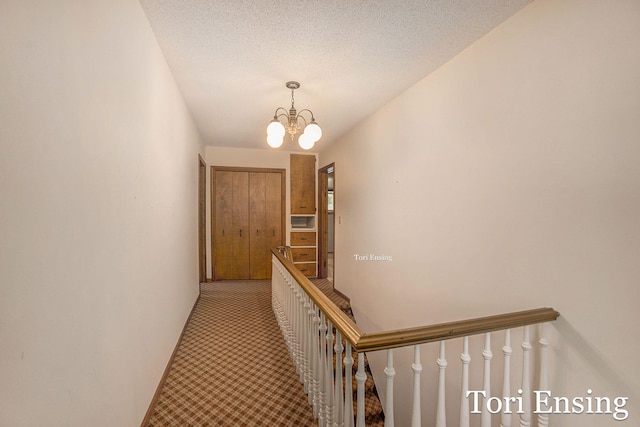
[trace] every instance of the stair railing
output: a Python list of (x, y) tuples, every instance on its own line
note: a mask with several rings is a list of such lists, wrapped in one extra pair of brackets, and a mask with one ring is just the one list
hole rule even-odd
[[(492, 414), (501, 412), (500, 426), (507, 427), (513, 426), (512, 414), (518, 415), (520, 427), (530, 427), (532, 418), (531, 397), (531, 350), (530, 325), (542, 324), (542, 331), (539, 346), (540, 368), (538, 372), (541, 389), (546, 390), (548, 380), (546, 323), (558, 319), (559, 313), (551, 308), (544, 308), (425, 326), (372, 333), (366, 333), (295, 267), (288, 247), (273, 247), (272, 287), (272, 306), (285, 340), (320, 427), (342, 427), (365, 426), (364, 387), (366, 379), (364, 352), (387, 350), (387, 365), (384, 372), (387, 379), (384, 409), (386, 426), (394, 427), (393, 383), (395, 372), (393, 364), (393, 349), (412, 346), (414, 351), (411, 427), (421, 426), (420, 376), (422, 369), (419, 344), (439, 342), (439, 356), (436, 362), (439, 370), (435, 423), (436, 427), (446, 427), (445, 399), (446, 341), (455, 338), (463, 339), (461, 393), (459, 427), (469, 427), (471, 410), (477, 413), (476, 404), (481, 395), (486, 405), (480, 406), (482, 427), (490, 427)], [(503, 388), (500, 398), (493, 396), (490, 389), (491, 338), (494, 331), (504, 331), (503, 357), (504, 361)], [(469, 335), (484, 334), (484, 348), (481, 354), (484, 360), (483, 390), (469, 391)], [(517, 396), (510, 397), (511, 329), (523, 327), (522, 356), (522, 376)], [(345, 376), (352, 371), (354, 352), (357, 356), (355, 419), (353, 412), (352, 380)], [(548, 414), (539, 413), (538, 426), (548, 426)], [(514, 404), (514, 410), (495, 410), (503, 404)], [(343, 380), (340, 364), (344, 366), (345, 378)], [(470, 401), (474, 402), (474, 409), (470, 408)]]

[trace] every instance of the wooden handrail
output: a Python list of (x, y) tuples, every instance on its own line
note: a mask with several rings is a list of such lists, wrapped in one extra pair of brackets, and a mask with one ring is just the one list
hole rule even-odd
[(552, 308), (542, 308), (438, 324), (371, 333), (365, 333), (301, 272), (296, 268), (291, 259), (289, 247), (274, 247), (270, 250), (279, 260), (325, 315), (342, 334), (343, 338), (350, 343), (355, 352), (374, 351), (427, 343), (523, 326), (556, 320), (560, 314)]
[[(301, 286), (319, 308), (324, 312), (326, 316), (332, 323), (342, 334), (344, 339), (351, 343), (353, 350), (357, 348), (353, 345), (360, 341), (361, 337), (365, 335), (363, 330), (357, 326), (354, 322), (321, 291), (314, 285), (310, 281), (301, 271), (296, 268), (292, 261), (290, 248), (286, 247), (274, 247), (270, 250), (280, 261), (294, 278)], [(288, 254), (289, 258), (284, 256), (283, 252)]]

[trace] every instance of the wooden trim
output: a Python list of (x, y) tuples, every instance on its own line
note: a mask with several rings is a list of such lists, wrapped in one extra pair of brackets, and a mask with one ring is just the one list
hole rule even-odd
[(239, 167), (217, 166), (211, 166), (212, 171), (225, 171), (246, 172), (269, 173), (281, 173), (285, 171), (285, 169), (279, 168), (267, 168), (245, 167)]
[(200, 153), (198, 156), (199, 161), (198, 172), (198, 242), (199, 272), (199, 282), (202, 283), (207, 281), (206, 251), (206, 164)]
[(282, 215), (281, 224), (281, 230), (282, 234), (281, 237), (281, 241), (285, 246), (287, 241), (287, 234), (287, 219), (288, 217), (286, 209), (287, 194), (286, 189), (286, 184), (287, 180), (286, 175), (286, 169), (279, 169), (282, 178), (281, 183), (282, 188), (281, 193), (281, 217)]
[(556, 320), (560, 314), (552, 308), (541, 308), (530, 310), (444, 323), (425, 326), (385, 331), (368, 334), (361, 329), (298, 270), (291, 261), (284, 256), (278, 248), (272, 248), (272, 252), (280, 261), (325, 315), (342, 334), (356, 352), (382, 350), (443, 340), (540, 323)]
[(328, 190), (328, 175), (325, 168), (318, 170), (317, 183), (318, 181), (318, 200), (317, 204), (318, 208), (317, 227), (318, 234), (317, 243), (317, 277), (322, 279), (327, 278), (327, 257), (328, 259), (327, 242), (328, 239), (327, 234), (327, 222), (328, 216), (326, 198), (326, 194)]
[[(328, 278), (328, 272), (327, 261), (328, 259), (328, 210), (328, 203), (326, 194), (322, 194), (328, 192), (328, 176), (329, 170), (333, 169), (334, 179), (334, 187), (335, 185), (335, 163), (331, 163), (318, 170), (318, 216), (317, 220), (318, 240), (318, 253), (317, 257), (318, 269), (318, 278)], [(334, 225), (334, 242), (335, 240), (335, 223)], [(334, 198), (335, 196), (335, 188), (334, 190)]]
[(211, 280), (215, 282), (215, 255), (216, 257), (215, 248), (215, 180), (216, 170), (214, 166), (210, 166), (210, 171), (210, 234), (210, 238), (211, 276)]
[(143, 427), (147, 426), (153, 414), (153, 411), (156, 405), (163, 387), (165, 383), (175, 358), (186, 331), (186, 329), (190, 321), (195, 310), (195, 308), (200, 299), (200, 295), (199, 294), (192, 308), (179, 337), (165, 369), (157, 387), (141, 425)]
[(529, 310), (502, 314), (484, 317), (411, 328), (365, 334), (358, 343), (358, 351), (366, 351), (381, 350), (399, 347), (426, 343), (479, 334), (556, 320), (560, 316), (558, 312), (551, 308), (540, 308)]

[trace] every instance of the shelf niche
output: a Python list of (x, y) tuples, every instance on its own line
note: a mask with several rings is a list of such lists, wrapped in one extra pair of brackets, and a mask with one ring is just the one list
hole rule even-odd
[(310, 216), (295, 215), (297, 216), (291, 216), (291, 229), (293, 230), (306, 229), (315, 230), (315, 215)]

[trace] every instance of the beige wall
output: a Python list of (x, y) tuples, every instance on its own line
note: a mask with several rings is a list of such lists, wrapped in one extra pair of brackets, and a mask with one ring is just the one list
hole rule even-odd
[[(538, 0), (391, 102), (336, 143), (320, 151), (320, 165), (336, 162), (336, 281), (338, 288), (351, 297), (359, 324), (369, 331), (411, 326), (546, 306), (555, 307), (563, 317), (552, 326), (553, 391), (566, 396), (584, 396), (589, 387), (599, 396), (633, 396), (626, 409), (632, 413), (625, 425), (638, 425), (640, 371), (637, 360), (640, 349), (638, 302), (640, 298), (640, 119), (640, 53), (640, 3), (633, 1)], [(554, 416), (552, 425), (577, 426), (614, 425), (610, 415)], [(423, 366), (430, 385), (423, 387), (423, 396), (433, 397), (436, 353), (435, 346), (423, 346)], [(458, 377), (450, 377), (449, 415), (457, 414), (459, 397), (452, 391), (460, 386)], [(392, 262), (356, 261), (354, 254), (392, 255)], [(475, 340), (473, 388), (479, 389), (479, 340)], [(449, 364), (459, 370), (459, 342), (448, 348)], [(494, 344), (494, 370), (501, 371), (501, 341)], [(409, 398), (398, 399), (397, 415), (408, 414)], [(381, 355), (373, 355), (378, 382), (383, 379)], [(410, 378), (410, 366), (398, 364), (399, 377)]]
[(198, 293), (197, 238), (197, 184), (199, 137), (140, 6), (137, 1), (56, 1), (10, 0), (0, 4), (0, 376), (0, 426), (139, 426)]

